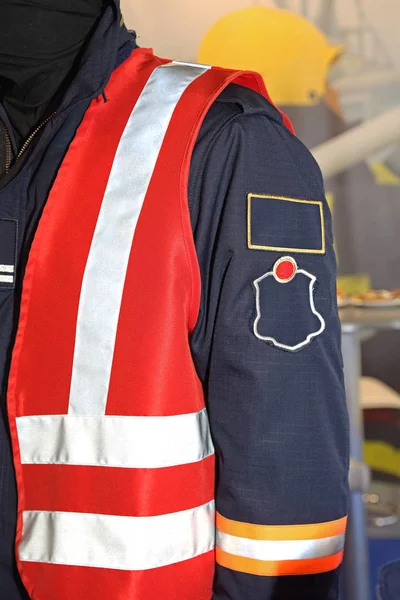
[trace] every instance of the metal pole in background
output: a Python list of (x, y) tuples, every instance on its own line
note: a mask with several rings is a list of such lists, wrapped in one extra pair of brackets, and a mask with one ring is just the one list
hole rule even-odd
[(308, 0), (302, 0), (301, 3), (301, 14), (306, 18), (308, 18)]
[[(367, 531), (367, 523), (366, 508), (363, 502), (361, 491), (354, 491), (351, 495), (349, 511), (349, 520), (344, 558), (343, 579), (343, 600), (370, 600)], [(361, 375), (361, 343), (358, 328), (349, 326), (343, 328), (342, 343), (342, 348), (344, 363), (346, 392), (350, 423), (350, 456), (357, 461), (363, 462), (363, 449), (364, 437), (362, 412), (359, 395), (359, 382)]]
[(286, 9), (288, 9), (287, 2), (287, 0), (275, 0), (275, 4), (277, 8)]
[(313, 154), (319, 165), (325, 178), (331, 177), (348, 169), (369, 157), (376, 152), (400, 140), (400, 106), (396, 106), (369, 121), (363, 123), (336, 137), (325, 142), (312, 150)]

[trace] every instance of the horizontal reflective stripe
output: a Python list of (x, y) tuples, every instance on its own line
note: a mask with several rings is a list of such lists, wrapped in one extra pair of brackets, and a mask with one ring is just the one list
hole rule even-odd
[(231, 555), (218, 548), (216, 550), (216, 560), (219, 565), (232, 570), (255, 575), (264, 576), (284, 576), (305, 575), (318, 574), (334, 570), (340, 565), (343, 559), (343, 551), (331, 556), (322, 558), (312, 559), (277, 561), (263, 561)]
[(14, 267), (15, 266), (11, 265), (0, 264), (0, 272), (10, 273), (14, 273)]
[(187, 511), (152, 517), (131, 517), (76, 513), (29, 511), (23, 512), (23, 532), (22, 541), (19, 547), (19, 557), (21, 561), (135, 571), (146, 570), (173, 564), (194, 558), (213, 549), (215, 536), (215, 516), (214, 501)]
[(271, 541), (261, 540), (252, 540), (233, 536), (217, 531), (217, 546), (227, 553), (238, 556), (264, 561), (274, 561), (295, 560), (321, 558), (336, 554), (344, 549), (345, 534), (326, 538), (303, 540), (275, 540)]
[(162, 468), (198, 462), (214, 453), (210, 432), (207, 413), (205, 409), (197, 413), (176, 416), (156, 417), (55, 415), (17, 417), (17, 426), (22, 464), (60, 464), (133, 468)]
[(297, 540), (305, 540), (332, 537), (345, 533), (347, 522), (347, 517), (334, 521), (308, 525), (270, 526), (256, 525), (230, 520), (217, 513), (217, 529), (222, 532), (234, 536), (257, 540), (286, 540), (290, 541)]
[(13, 283), (14, 279), (13, 276), (3, 275), (0, 274), (0, 282), (3, 283)]

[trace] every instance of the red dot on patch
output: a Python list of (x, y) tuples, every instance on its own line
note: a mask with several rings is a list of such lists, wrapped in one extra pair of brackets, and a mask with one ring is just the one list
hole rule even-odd
[(291, 260), (287, 259), (283, 260), (277, 264), (274, 270), (276, 278), (281, 282), (285, 282), (291, 280), (295, 274), (296, 270), (296, 263)]

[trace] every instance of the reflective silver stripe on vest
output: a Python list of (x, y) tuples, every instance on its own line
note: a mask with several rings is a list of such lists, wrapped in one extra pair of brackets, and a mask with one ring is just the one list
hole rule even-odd
[(173, 113), (183, 93), (190, 84), (207, 71), (210, 67), (172, 63), (156, 69), (149, 79), (129, 119), (119, 144), (111, 171), (98, 219), (84, 274), (79, 305), (69, 405), (69, 415), (92, 415), (101, 416), (105, 413), (121, 302), (129, 257), (137, 223), (162, 144)]
[(14, 269), (15, 270), (13, 265), (10, 265), (0, 264), (0, 272), (10, 273), (14, 273)]
[(314, 559), (326, 557), (334, 555), (343, 550), (345, 541), (345, 534), (319, 539), (299, 540), (257, 540), (238, 537), (217, 531), (217, 546), (227, 553), (236, 556), (263, 561), (280, 561), (310, 559)]
[(113, 416), (95, 417), (68, 415), (38, 416), (22, 417), (16, 418), (22, 464), (59, 464), (89, 466), (131, 468), (162, 468), (194, 463), (202, 460), (214, 453), (209, 427), (207, 414), (204, 410), (197, 413), (165, 417), (143, 417)]
[(23, 513), (23, 540), (19, 548), (19, 558), (23, 561), (134, 571), (152, 569), (188, 560), (212, 550), (214, 546), (214, 522), (215, 516), (214, 501), (194, 509), (155, 517), (131, 517), (78, 513), (27, 511)]

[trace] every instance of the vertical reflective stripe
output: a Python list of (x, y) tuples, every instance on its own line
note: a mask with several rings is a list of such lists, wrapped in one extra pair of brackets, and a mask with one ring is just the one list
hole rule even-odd
[(24, 511), (23, 516), (23, 539), (19, 548), (19, 557), (22, 561), (134, 571), (152, 569), (185, 561), (210, 551), (215, 547), (215, 516), (214, 501), (190, 510), (153, 517), (131, 517), (94, 514), (36, 511)]
[(207, 71), (208, 67), (197, 67), (171, 63), (156, 69), (149, 79), (130, 117), (118, 147), (103, 200), (90, 250), (82, 284), (78, 313), (69, 406), (69, 414), (101, 416), (105, 414), (120, 308), (129, 257), (137, 223), (162, 144), (174, 110), (186, 88), (196, 79)]

